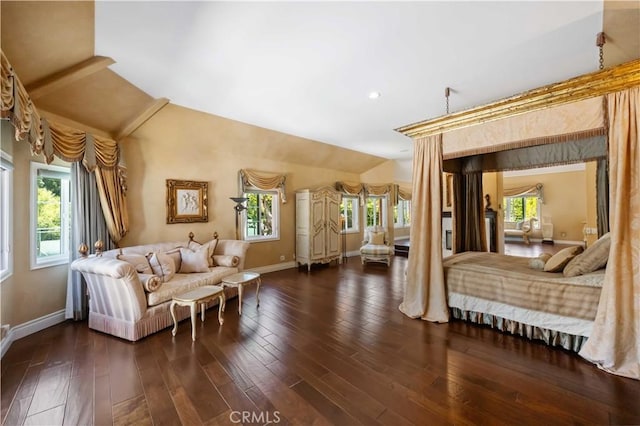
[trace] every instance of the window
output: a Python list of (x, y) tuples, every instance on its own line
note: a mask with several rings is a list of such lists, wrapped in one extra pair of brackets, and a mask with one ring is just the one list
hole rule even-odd
[(248, 199), (246, 205), (247, 209), (244, 212), (245, 223), (244, 230), (244, 240), (272, 240), (279, 239), (279, 197), (277, 191), (262, 191), (256, 190), (244, 193), (244, 197)]
[(398, 228), (403, 227), (410, 227), (411, 209), (411, 201), (407, 200), (399, 200), (398, 204), (394, 208), (394, 226)]
[(387, 213), (386, 202), (386, 196), (371, 196), (366, 199), (366, 204), (367, 212), (366, 222), (367, 226), (375, 226), (377, 225), (385, 227), (387, 222), (386, 217)]
[[(532, 218), (540, 218), (540, 201), (536, 195), (528, 195), (526, 196), (504, 197), (503, 204), (505, 207), (505, 214), (504, 218), (505, 222), (519, 222), (528, 220)], [(539, 230), (540, 223), (534, 221), (534, 228)]]
[(12, 221), (13, 173), (13, 166), (11, 157), (1, 151), (0, 162), (0, 281), (11, 275), (13, 270), (12, 242), (12, 230), (13, 226)]
[(341, 212), (341, 216), (344, 221), (343, 227), (343, 231), (348, 233), (351, 232), (359, 232), (359, 197), (342, 196), (342, 201), (340, 206)]
[(70, 221), (71, 217), (70, 194), (70, 176), (68, 168), (31, 162), (31, 240), (32, 244), (31, 251), (31, 269), (63, 264), (69, 262)]

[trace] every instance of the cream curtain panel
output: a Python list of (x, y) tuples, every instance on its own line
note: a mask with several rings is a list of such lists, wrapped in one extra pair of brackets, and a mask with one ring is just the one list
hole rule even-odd
[(282, 203), (286, 203), (286, 195), (285, 188), (286, 176), (283, 174), (276, 174), (267, 172), (263, 172), (249, 169), (241, 169), (239, 172), (240, 188), (243, 193), (247, 191), (250, 188), (255, 188), (263, 190), (278, 190)]
[(640, 380), (640, 133), (640, 86), (624, 91), (608, 95), (609, 135), (609, 157), (611, 248), (599, 305), (592, 333), (579, 354), (607, 371), (623, 376)]
[(442, 134), (415, 139), (414, 146), (412, 208), (411, 215), (411, 249), (409, 254), (403, 303), (398, 308), (407, 316), (435, 322), (448, 322), (449, 312), (447, 305), (441, 248), (442, 234), (441, 222), (442, 202)]
[(0, 114), (1, 118), (8, 118), (14, 126), (16, 140), (26, 140), (30, 144), (32, 155), (43, 155), (47, 163), (51, 163), (56, 156), (69, 162), (81, 161), (90, 173), (97, 169), (102, 177), (102, 183), (99, 187), (101, 203), (105, 216), (111, 217), (113, 226), (109, 226), (111, 239), (117, 243), (128, 231), (128, 217), (126, 211), (126, 172), (118, 163), (120, 154), (117, 142), (110, 139), (96, 136), (53, 122), (49, 122), (40, 116), (24, 87), (5, 56), (1, 51), (1, 78), (2, 76)]

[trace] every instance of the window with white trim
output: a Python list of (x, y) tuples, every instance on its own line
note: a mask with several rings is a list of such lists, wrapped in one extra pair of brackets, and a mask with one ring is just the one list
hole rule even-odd
[(341, 217), (344, 221), (343, 226), (343, 232), (348, 233), (355, 232), (359, 232), (359, 198), (351, 196), (343, 196), (342, 201), (340, 207), (341, 213)]
[(70, 191), (70, 175), (68, 167), (55, 166), (32, 162), (31, 167), (31, 255), (31, 269), (52, 266), (67, 263), (69, 259), (70, 228), (71, 220)]
[(367, 226), (379, 226), (386, 227), (387, 219), (387, 196), (369, 196), (366, 200), (366, 222)]
[(13, 176), (13, 167), (12, 158), (3, 152), (0, 152), (0, 280), (3, 280), (12, 274), (13, 270), (12, 232), (13, 226), (12, 220)]
[[(504, 222), (519, 222), (528, 221), (533, 218), (537, 219), (541, 217), (541, 202), (537, 195), (523, 195), (525, 196), (504, 197), (503, 201), (503, 205), (505, 209), (504, 216)], [(540, 229), (540, 221), (533, 221), (534, 229)]]
[(394, 208), (394, 226), (397, 228), (408, 227), (410, 226), (411, 210), (411, 200), (399, 200), (398, 204)]
[(277, 191), (250, 190), (242, 195), (247, 198), (246, 205), (246, 209), (243, 214), (244, 220), (244, 239), (250, 241), (279, 240), (279, 195)]

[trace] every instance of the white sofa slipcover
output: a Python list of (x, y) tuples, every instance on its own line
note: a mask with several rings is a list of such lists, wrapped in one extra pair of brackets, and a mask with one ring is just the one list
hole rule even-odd
[[(217, 285), (225, 277), (243, 270), (249, 243), (245, 241), (229, 240), (219, 240), (213, 255), (224, 255), (237, 256), (239, 260), (237, 267), (213, 266), (207, 272), (193, 273), (176, 273), (172, 279), (162, 284), (159, 289), (153, 292), (146, 292), (137, 272), (132, 264), (117, 259), (117, 254), (146, 254), (152, 252), (166, 252), (181, 247), (188, 247), (188, 242), (166, 242), (121, 248), (107, 251), (98, 256), (90, 256), (77, 259), (71, 265), (71, 269), (81, 272), (87, 284), (89, 299), (89, 328), (132, 341), (138, 340), (148, 335), (173, 325), (169, 307), (173, 296), (203, 285)], [(176, 312), (179, 320), (190, 317), (189, 307), (177, 307)], [(235, 296), (237, 289), (229, 288), (224, 290), (227, 298)]]

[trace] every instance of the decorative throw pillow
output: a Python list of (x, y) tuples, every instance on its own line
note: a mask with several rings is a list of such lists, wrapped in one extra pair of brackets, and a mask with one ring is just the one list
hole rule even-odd
[(563, 271), (564, 276), (569, 277), (573, 277), (595, 271), (602, 268), (606, 265), (608, 260), (611, 242), (609, 232), (597, 240), (593, 245), (589, 247), (582, 253), (573, 258), (566, 266)]
[(175, 274), (175, 265), (172, 258), (168, 255), (164, 253), (155, 252), (153, 253), (148, 253), (147, 258), (152, 269), (154, 274), (162, 278), (163, 282), (167, 282), (171, 280)]
[(161, 278), (156, 275), (150, 274), (138, 274), (140, 280), (146, 292), (153, 292), (158, 290), (161, 286), (163, 282)]
[(181, 264), (182, 260), (180, 252), (180, 247), (177, 247), (173, 249), (166, 252), (165, 253), (169, 256), (171, 257), (174, 262), (176, 272), (177, 270), (178, 272), (181, 268)]
[(532, 269), (536, 270), (543, 271), (546, 263), (552, 256), (551, 254), (547, 253), (541, 253), (538, 257), (529, 259), (529, 267)]
[(132, 254), (119, 254), (115, 257), (118, 259), (124, 261), (133, 265), (135, 269), (138, 273), (149, 274), (153, 273), (152, 269), (147, 259), (144, 255)]
[(201, 248), (195, 251), (187, 248), (180, 248), (180, 253), (182, 261), (181, 264), (180, 273), (187, 273), (208, 272), (209, 268), (209, 255), (208, 246), (202, 246)]
[(562, 272), (564, 268), (572, 259), (583, 251), (583, 246), (572, 246), (561, 250), (552, 256), (546, 263), (544, 267), (544, 272)]
[(371, 232), (371, 237), (369, 243), (373, 245), (384, 245), (384, 232)]
[(204, 244), (201, 244), (194, 241), (189, 241), (188, 248), (195, 251), (207, 245), (208, 249), (208, 258), (209, 266), (212, 267), (214, 266), (213, 258), (213, 254), (216, 248), (218, 241), (217, 239), (213, 239)]
[(233, 267), (237, 267), (239, 263), (239, 259), (240, 260), (238, 256), (228, 255), (214, 255), (213, 257), (214, 263), (218, 266)]

